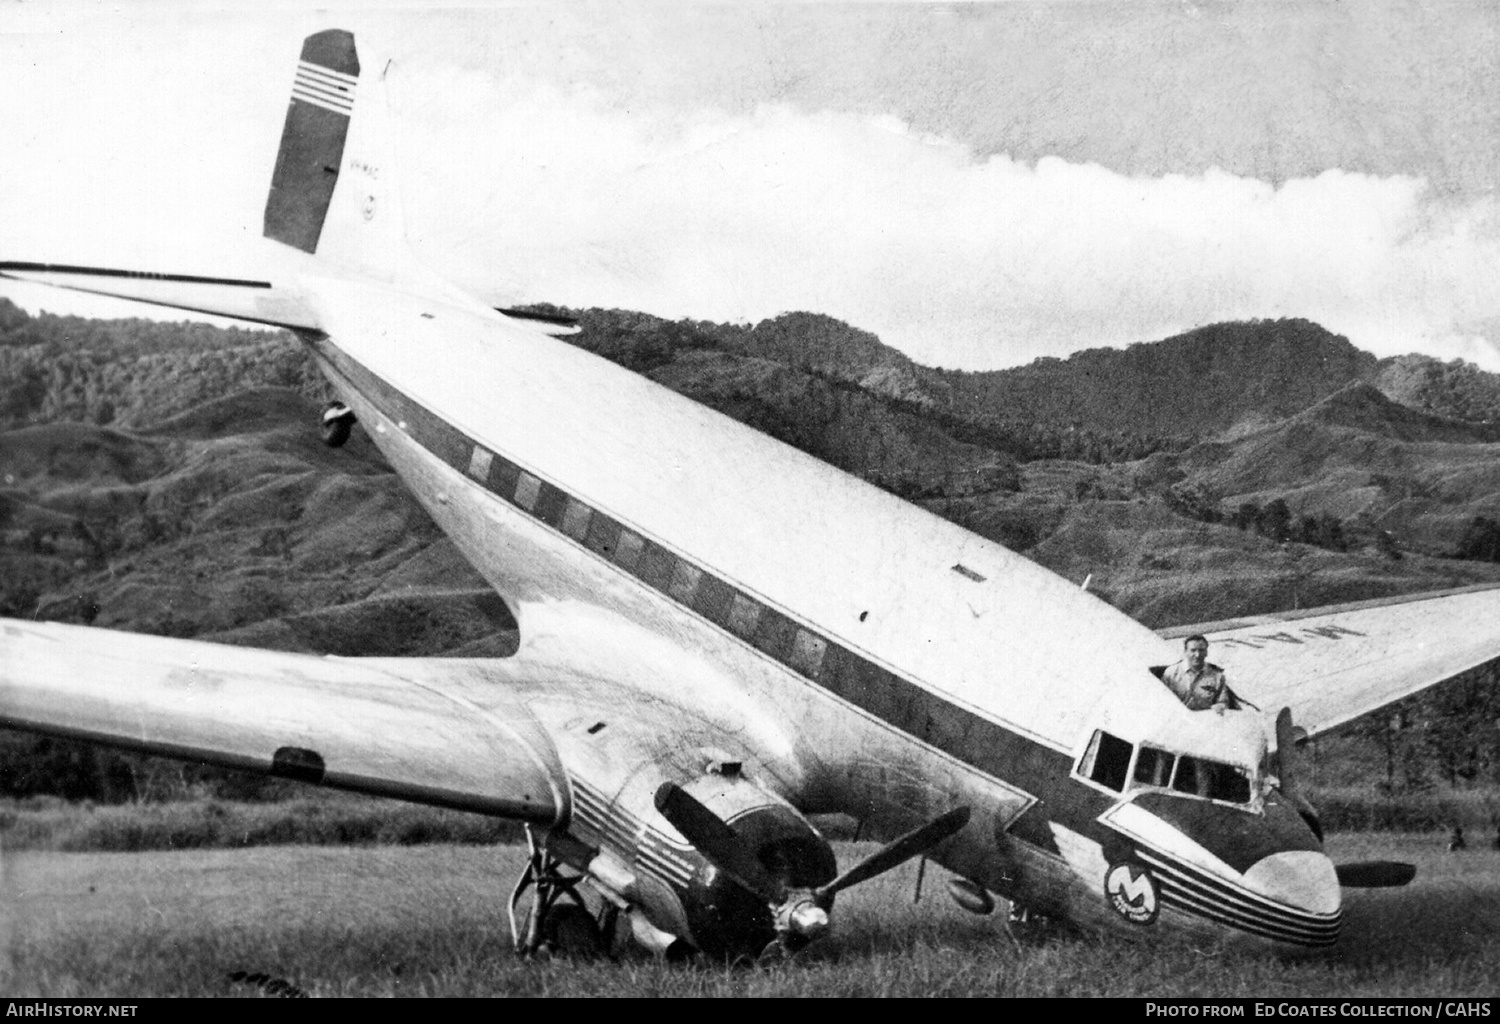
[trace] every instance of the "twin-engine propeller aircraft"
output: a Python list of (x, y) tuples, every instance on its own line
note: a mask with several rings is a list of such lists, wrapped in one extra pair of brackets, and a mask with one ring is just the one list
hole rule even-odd
[[(512, 606), (522, 639), (514, 657), (490, 660), (313, 657), (9, 619), (0, 624), (0, 725), (526, 821), (533, 854), (510, 903), (517, 949), (531, 952), (571, 930), (592, 940), (621, 914), (645, 946), (735, 956), (797, 950), (828, 931), (836, 894), (917, 855), (945, 865), (960, 904), (987, 913), (998, 895), (1055, 919), (1143, 938), (1174, 931), (1287, 949), (1332, 945), (1339, 934), (1343, 884), (1398, 884), (1411, 876), (1400, 864), (1334, 865), (1324, 853), (1317, 813), (1298, 790), (1292, 717), (1309, 736), (1500, 656), (1500, 591), (1485, 590), (1230, 623), (1208, 630), (1242, 700), (1235, 711), (1189, 711), (1159, 679), (1179, 646), (1028, 560), (549, 335), (565, 328), (500, 312), (421, 270), (407, 254), (384, 126), (383, 69), (362, 68), (351, 33), (326, 30), (304, 41), (265, 210), (264, 234), (283, 249), (285, 273), (268, 281), (7, 262), (4, 276), (272, 324), (296, 331), (342, 398), (322, 426), (337, 445), (357, 419), (456, 546)], [(845, 869), (807, 815), (842, 811), (891, 843)]]

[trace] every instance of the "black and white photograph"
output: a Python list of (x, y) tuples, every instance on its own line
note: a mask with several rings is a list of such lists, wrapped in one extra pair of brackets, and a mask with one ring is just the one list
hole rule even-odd
[(1324, 1005), (1488, 1016), (1500, 979), (1500, 9), (1479, 0), (1025, 0), (979, 3), (135, 4), (0, 0), (0, 996), (59, 1013), (75, 1002), (183, 997), (992, 997), (1207, 1001), (1258, 1014)]

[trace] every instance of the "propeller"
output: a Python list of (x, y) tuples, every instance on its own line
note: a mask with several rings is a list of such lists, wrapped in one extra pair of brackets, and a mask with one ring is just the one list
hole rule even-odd
[(819, 903), (829, 902), (836, 893), (873, 878), (926, 851), (961, 830), (968, 822), (971, 813), (969, 806), (960, 806), (897, 838), (815, 891)]
[[(1298, 743), (1307, 737), (1305, 731), (1293, 725), (1290, 707), (1285, 707), (1277, 714), (1276, 731), (1281, 793), (1301, 814), (1321, 842), (1324, 836), (1319, 813), (1302, 791), (1302, 764)], [(1355, 888), (1378, 888), (1404, 886), (1416, 876), (1416, 866), (1408, 863), (1388, 861), (1365, 861), (1334, 865), (1340, 886)]]
[(1301, 790), (1302, 775), (1301, 755), (1297, 745), (1300, 739), (1305, 739), (1306, 733), (1294, 726), (1290, 707), (1283, 707), (1277, 716), (1275, 725), (1277, 744), (1278, 772), (1281, 793), (1298, 811), (1321, 842), (1324, 837), (1320, 814)]
[(793, 953), (828, 931), (828, 911), (837, 893), (878, 876), (927, 851), (964, 828), (970, 817), (970, 808), (962, 805), (895, 839), (822, 886), (810, 889), (789, 887), (784, 879), (767, 871), (754, 849), (726, 822), (675, 783), (666, 782), (657, 790), (654, 801), (658, 810), (710, 863), (771, 905), (777, 937), (766, 950), (774, 954)]
[(667, 782), (658, 788), (654, 800), (657, 810), (711, 863), (745, 888), (770, 902), (780, 902), (785, 892), (785, 883), (768, 872), (761, 863), (755, 851), (742, 841), (734, 829), (703, 804), (674, 783)]

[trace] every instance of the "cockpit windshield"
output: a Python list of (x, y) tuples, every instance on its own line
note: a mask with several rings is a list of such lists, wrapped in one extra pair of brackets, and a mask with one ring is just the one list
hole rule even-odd
[(1095, 732), (1078, 766), (1078, 774), (1114, 791), (1155, 788), (1233, 804), (1250, 804), (1253, 792), (1250, 772), (1245, 768), (1197, 756), (1176, 753), (1146, 744), (1135, 745), (1100, 729)]

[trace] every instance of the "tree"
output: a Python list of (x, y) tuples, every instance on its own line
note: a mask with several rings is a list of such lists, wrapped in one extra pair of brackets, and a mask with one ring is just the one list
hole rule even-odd
[(1377, 551), (1393, 561), (1400, 560), (1403, 556), (1393, 533), (1386, 530), (1379, 530), (1375, 536)]
[(1290, 539), (1292, 530), (1292, 513), (1284, 500), (1278, 497), (1264, 507), (1260, 521), (1260, 532), (1273, 541), (1282, 542)]
[(1450, 784), (1469, 783), (1500, 774), (1500, 665), (1491, 662), (1435, 689), (1424, 700), (1427, 725), (1423, 738), (1425, 750), (1440, 773)]
[(1232, 518), (1233, 524), (1241, 530), (1254, 529), (1259, 531), (1262, 515), (1262, 507), (1254, 501), (1241, 502)]
[(1500, 562), (1500, 522), (1483, 516), (1478, 516), (1471, 520), (1457, 550), (1457, 557), (1465, 559), (1496, 562)]

